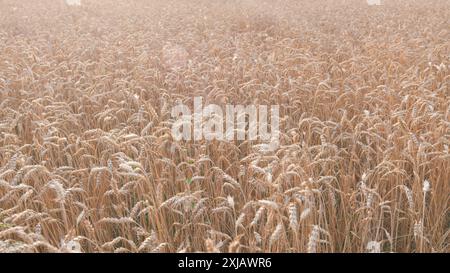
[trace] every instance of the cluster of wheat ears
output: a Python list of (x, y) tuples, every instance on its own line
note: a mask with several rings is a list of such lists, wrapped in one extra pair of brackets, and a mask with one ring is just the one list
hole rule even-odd
[[(450, 140), (450, 1), (385, 1), (382, 6), (368, 6), (365, 1), (349, 0), (258, 1), (180, 0), (83, 0), (81, 6), (70, 7), (57, 0), (2, 0), (0, 4), (0, 252), (449, 252)], [(259, 141), (175, 141), (171, 134), (171, 107), (180, 102), (190, 106), (195, 96), (201, 96), (206, 104), (280, 105), (280, 147), (273, 152), (261, 150)]]

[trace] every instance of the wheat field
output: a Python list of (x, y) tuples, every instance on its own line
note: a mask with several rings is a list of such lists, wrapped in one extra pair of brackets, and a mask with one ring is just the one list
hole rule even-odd
[[(80, 6), (69, 6), (59, 0), (0, 0), (0, 252), (398, 252), (450, 252), (450, 2), (446, 0), (385, 0), (381, 6), (369, 6), (366, 1), (348, 0), (227, 1), (211, 0), (82, 0)], [(258, 141), (175, 141), (171, 134), (171, 108), (179, 101), (191, 106), (194, 96), (201, 96), (207, 103), (280, 105), (280, 145), (276, 151), (262, 151)]]

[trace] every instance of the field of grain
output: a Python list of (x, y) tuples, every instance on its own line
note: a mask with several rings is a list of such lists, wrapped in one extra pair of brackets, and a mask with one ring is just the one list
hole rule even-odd
[[(369, 6), (365, 1), (347, 0), (241, 0), (82, 0), (80, 6), (68, 6), (59, 0), (0, 0), (0, 252), (450, 252), (450, 0), (385, 0), (381, 6)], [(280, 145), (276, 151), (262, 151), (258, 141), (175, 141), (171, 134), (171, 108), (181, 101), (189, 106), (197, 95), (207, 103), (280, 105)]]

